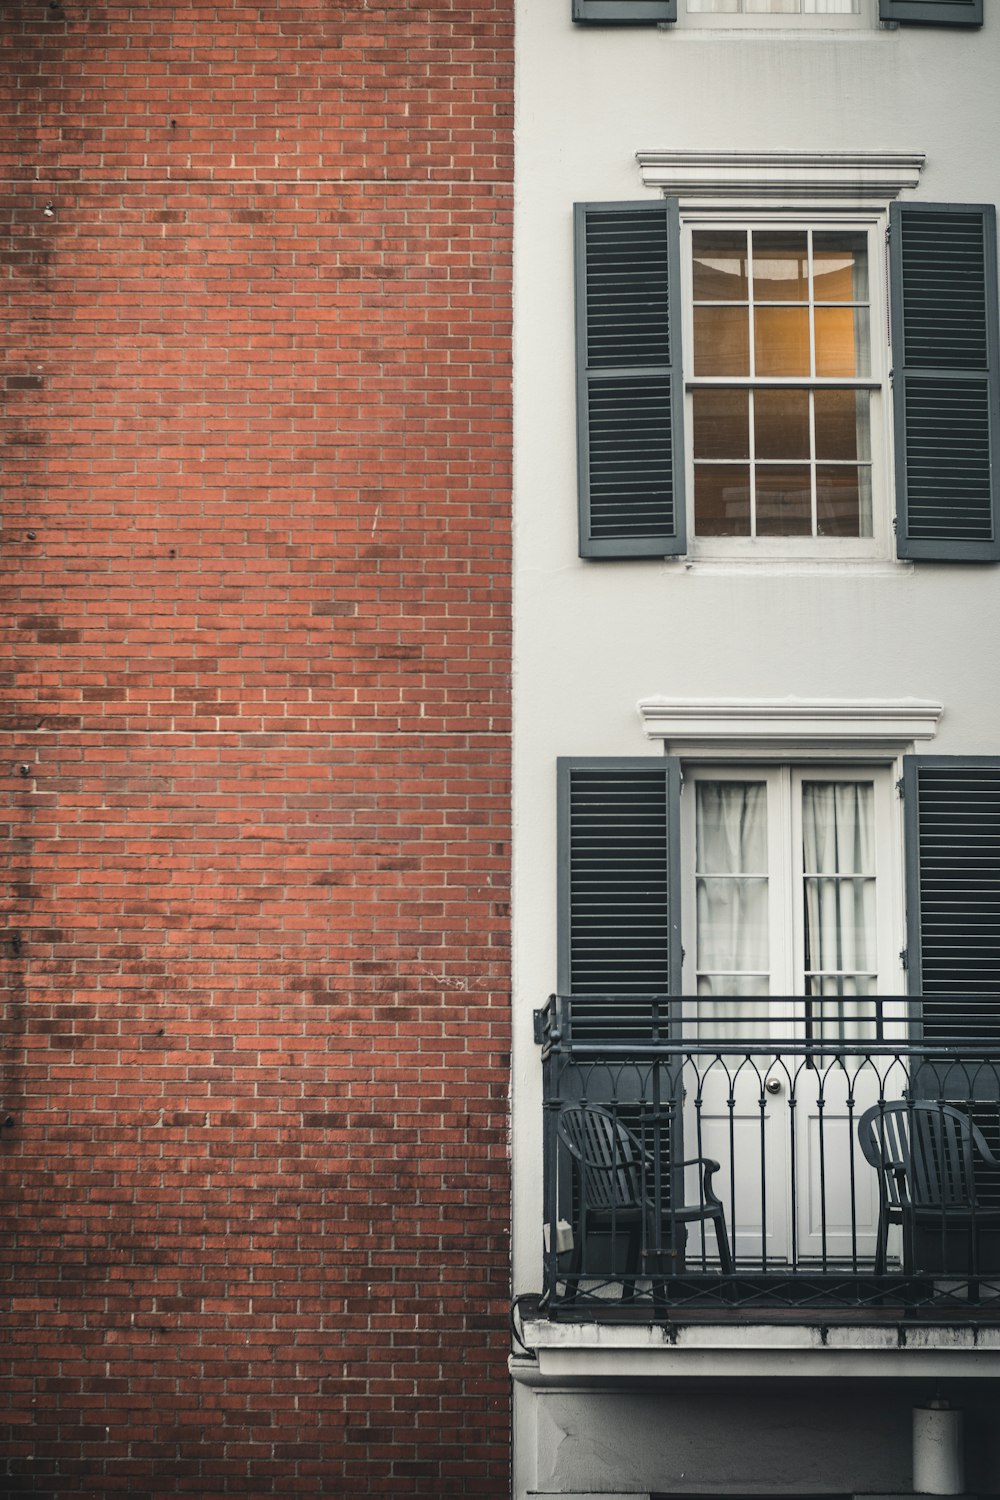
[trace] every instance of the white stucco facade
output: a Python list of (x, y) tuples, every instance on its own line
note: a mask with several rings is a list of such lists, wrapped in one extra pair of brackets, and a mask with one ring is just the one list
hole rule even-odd
[[(515, 1294), (540, 1290), (542, 1269), (541, 1076), (531, 1014), (556, 987), (556, 759), (560, 756), (661, 756), (677, 723), (657, 733), (655, 704), (802, 701), (869, 705), (872, 719), (918, 704), (924, 717), (882, 737), (882, 760), (895, 766), (902, 748), (957, 755), (1000, 754), (1000, 683), (994, 657), (1000, 619), (1000, 565), (900, 562), (891, 555), (872, 559), (583, 560), (578, 556), (572, 221), (573, 203), (657, 199), (656, 156), (691, 153), (800, 153), (924, 158), (897, 195), (915, 202), (1000, 203), (1000, 17), (989, 0), (983, 29), (879, 26), (876, 0), (863, 0), (857, 18), (724, 19), (664, 26), (578, 26), (570, 20), (570, 0), (518, 0), (517, 19), (515, 286), (515, 732), (513, 1152)], [(947, 1333), (910, 1347), (880, 1347), (878, 1330), (807, 1336), (786, 1346), (745, 1332), (742, 1353), (730, 1339), (669, 1342), (628, 1329), (627, 1351), (609, 1355), (599, 1338), (549, 1338), (540, 1328), (541, 1359), (515, 1363), (515, 1495), (904, 1492), (909, 1489), (909, 1410), (944, 1378), (970, 1385), (970, 1407), (983, 1410), (1000, 1366), (1000, 1347)], [(891, 508), (891, 424), (885, 409), (880, 417), (881, 493)], [(982, 1473), (1000, 1465), (986, 1433), (976, 1439)], [(782, 733), (804, 753), (822, 753), (821, 740), (797, 741), (794, 727)], [(694, 731), (674, 746), (683, 757), (698, 740)]]

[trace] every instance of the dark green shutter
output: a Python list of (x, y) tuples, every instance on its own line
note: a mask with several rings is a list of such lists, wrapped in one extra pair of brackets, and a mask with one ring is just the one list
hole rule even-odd
[(574, 22), (608, 24), (649, 24), (661, 22), (672, 22), (677, 20), (677, 0), (572, 0), (572, 18)]
[(683, 396), (679, 340), (680, 318), (679, 218), (676, 200), (650, 202), (576, 205), (576, 234), (580, 547), (581, 556), (614, 558), (677, 555), (685, 549), (682, 434)]
[(997, 523), (997, 493), (1000, 470), (1000, 423), (998, 367), (996, 216), (993, 206), (893, 204), (890, 211), (890, 247), (898, 555), (912, 558), (979, 561), (1000, 558), (1000, 528)]
[(909, 757), (904, 760), (904, 803), (907, 839), (908, 972), (911, 994), (922, 996), (923, 1034), (927, 1041), (955, 1045), (975, 1039), (1000, 1040), (1000, 757)]
[(983, 0), (880, 0), (879, 16), (881, 21), (964, 26), (981, 26), (983, 22)]
[(681, 965), (679, 877), (679, 763), (675, 758), (613, 759), (561, 759), (558, 764), (559, 854), (559, 990), (574, 997), (575, 1035), (581, 1036), (583, 1024), (594, 1037), (612, 1030), (616, 1036), (649, 1034), (650, 1005), (641, 997), (680, 993)]

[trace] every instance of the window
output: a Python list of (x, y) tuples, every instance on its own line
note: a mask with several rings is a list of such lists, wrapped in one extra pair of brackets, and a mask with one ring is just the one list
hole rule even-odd
[(559, 990), (575, 996), (616, 997), (626, 1025), (637, 1026), (643, 996), (699, 990), (708, 996), (734, 984), (745, 995), (778, 990), (825, 1002), (894, 989), (900, 982), (894, 946), (901, 923), (894, 827), (902, 826), (905, 853), (908, 978), (910, 993), (922, 996), (923, 1035), (953, 1042), (997, 1034), (996, 994), (1000, 989), (1000, 888), (993, 874), (1000, 866), (1000, 757), (904, 756), (903, 799), (897, 802), (889, 766), (847, 763), (690, 768), (683, 798), (679, 761), (666, 758), (561, 760), (559, 764)]
[(760, 227), (693, 230), (690, 254), (693, 325), (691, 373), (688, 381), (693, 460), (693, 537), (873, 539), (872, 460), (872, 406), (881, 384), (873, 378), (868, 235), (856, 229)]
[(685, 932), (685, 991), (709, 1002), (721, 996), (763, 997), (796, 995), (804, 997), (812, 1025), (835, 1024), (853, 999), (900, 991), (901, 982), (894, 931), (893, 801), (890, 775), (886, 767), (792, 765), (768, 766), (688, 767), (682, 806)]
[(860, 9), (860, 0), (685, 0), (688, 13), (763, 15), (812, 15), (857, 14)]
[[(682, 218), (675, 201), (577, 205), (577, 322), (581, 555), (591, 557), (710, 555), (841, 557), (888, 555), (892, 525), (898, 557), (979, 561), (1000, 559), (997, 495), (1000, 455), (995, 207), (890, 203), (888, 281), (885, 287), (884, 216), (877, 212), (794, 221), (788, 213), (742, 220), (723, 210)], [(890, 477), (885, 428), (891, 398), (896, 472)], [(886, 347), (886, 291), (891, 310), (891, 354)]]
[[(725, 21), (734, 16), (748, 16), (759, 22), (764, 18), (815, 17), (838, 18), (861, 15), (861, 0), (683, 0), (683, 15), (697, 18), (718, 16)], [(678, 20), (678, 0), (571, 0), (573, 21), (580, 24), (631, 25), (672, 23)], [(983, 22), (983, 0), (878, 0), (878, 18), (884, 22), (966, 26), (981, 26)]]

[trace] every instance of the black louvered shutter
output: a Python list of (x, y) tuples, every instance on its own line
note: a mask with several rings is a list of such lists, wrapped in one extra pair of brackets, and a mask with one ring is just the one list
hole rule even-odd
[(676, 201), (576, 205), (576, 236), (579, 466), (580, 484), (580, 554), (589, 557), (631, 557), (677, 555), (685, 550), (682, 447), (683, 401), (679, 341), (680, 316), (679, 221)]
[(952, 1046), (977, 1039), (1000, 1040), (1000, 758), (909, 757), (904, 760), (904, 803), (907, 833), (908, 966), (911, 994), (921, 995), (924, 1039)]
[(883, 21), (944, 25), (979, 26), (983, 25), (983, 0), (880, 0), (879, 18)]
[(575, 22), (609, 24), (635, 24), (677, 21), (677, 0), (572, 0), (572, 18)]
[(595, 1035), (609, 1028), (617, 1035), (648, 1033), (650, 1006), (642, 997), (680, 993), (681, 969), (679, 878), (679, 762), (674, 758), (648, 759), (560, 759), (559, 767), (559, 989), (573, 996), (577, 1036), (585, 1022)]
[(973, 206), (894, 204), (890, 211), (890, 246), (896, 464), (897, 548), (899, 556), (921, 559), (982, 561), (1000, 558), (1000, 528), (997, 523), (997, 493), (1000, 474), (1000, 423), (998, 365), (996, 217), (993, 205)]

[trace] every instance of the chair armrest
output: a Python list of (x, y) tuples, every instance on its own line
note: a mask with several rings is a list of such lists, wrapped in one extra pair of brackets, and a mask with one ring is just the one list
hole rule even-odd
[(721, 1209), (722, 1205), (721, 1200), (713, 1188), (711, 1180), (716, 1172), (720, 1170), (720, 1165), (718, 1161), (707, 1157), (701, 1156), (686, 1160), (681, 1164), (682, 1168), (694, 1165), (699, 1165), (703, 1167), (701, 1192), (704, 1203)]

